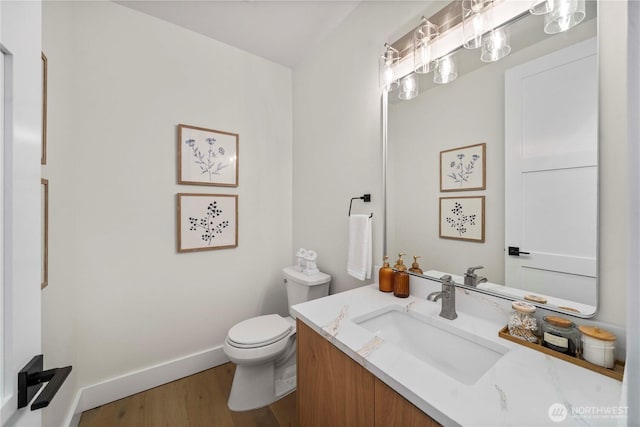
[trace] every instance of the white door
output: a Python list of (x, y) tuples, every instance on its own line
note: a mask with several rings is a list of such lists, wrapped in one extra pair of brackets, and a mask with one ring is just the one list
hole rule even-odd
[[(505, 75), (505, 280), (510, 286), (529, 290), (536, 293), (595, 306), (597, 301), (596, 281), (597, 269), (598, 107), (598, 81), (596, 39), (593, 38), (511, 69)], [(526, 254), (510, 255), (508, 247), (515, 247)]]
[(41, 411), (31, 411), (29, 407), (17, 410), (17, 373), (41, 350), (40, 321), (40, 162), (42, 93), (41, 56), (41, 4), (37, 1), (4, 1), (0, 2), (1, 91), (0, 170), (0, 204), (2, 244), (0, 248), (0, 336), (0, 386), (1, 424), (5, 426), (36, 427), (41, 425)]

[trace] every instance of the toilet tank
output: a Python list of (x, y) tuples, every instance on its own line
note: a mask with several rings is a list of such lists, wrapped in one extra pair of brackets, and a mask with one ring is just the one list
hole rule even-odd
[(295, 267), (286, 267), (282, 269), (287, 292), (289, 311), (291, 316), (295, 318), (290, 309), (293, 305), (323, 297), (328, 295), (331, 276), (327, 274), (320, 272), (312, 275), (308, 275), (303, 272), (296, 270)]

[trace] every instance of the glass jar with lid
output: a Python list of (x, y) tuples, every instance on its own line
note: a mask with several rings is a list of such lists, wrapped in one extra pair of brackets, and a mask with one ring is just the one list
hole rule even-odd
[(579, 349), (579, 332), (573, 322), (565, 318), (558, 316), (544, 316), (542, 324), (542, 345), (551, 349), (570, 356), (576, 356)]
[(615, 349), (616, 335), (606, 330), (593, 326), (582, 325), (577, 328), (581, 331), (582, 356), (585, 360), (603, 367), (612, 369), (615, 364), (614, 354), (615, 356)]
[(530, 342), (537, 342), (538, 338), (537, 334), (538, 330), (538, 323), (534, 315), (536, 308), (531, 304), (520, 301), (514, 301), (512, 304), (512, 310), (509, 315), (508, 328), (510, 335), (523, 339)]

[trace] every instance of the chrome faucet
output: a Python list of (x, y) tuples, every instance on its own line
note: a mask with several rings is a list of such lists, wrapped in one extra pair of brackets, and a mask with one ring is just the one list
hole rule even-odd
[(478, 284), (487, 282), (487, 278), (475, 275), (475, 270), (485, 268), (482, 266), (472, 267), (468, 268), (465, 274), (464, 279), (464, 284), (467, 286), (476, 287)]
[(445, 275), (440, 278), (442, 282), (442, 290), (430, 293), (426, 298), (430, 301), (437, 301), (442, 298), (442, 308), (439, 316), (451, 320), (458, 318), (455, 309), (455, 286), (450, 275)]

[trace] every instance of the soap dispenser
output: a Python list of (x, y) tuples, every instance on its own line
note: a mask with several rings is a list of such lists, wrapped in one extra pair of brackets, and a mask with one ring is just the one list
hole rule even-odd
[(413, 256), (414, 260), (410, 269), (409, 268), (409, 272), (422, 275), (423, 274), (423, 270), (420, 268), (418, 263), (417, 260), (421, 256)]
[(388, 260), (389, 256), (384, 256), (383, 259), (384, 262), (382, 267), (379, 270), (379, 290), (383, 292), (389, 292), (393, 291), (393, 279), (394, 273), (389, 264)]
[(407, 270), (402, 259), (403, 254), (399, 254), (399, 257), (396, 264), (396, 271), (394, 272), (393, 283), (393, 290), (394, 296), (401, 298), (405, 298), (409, 296), (409, 276), (406, 270)]

